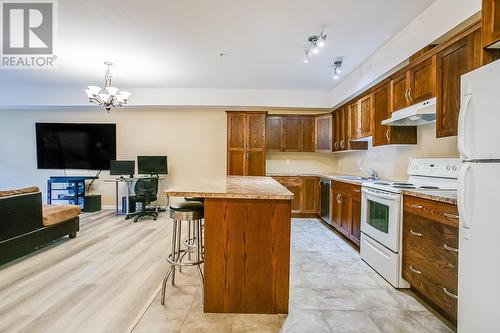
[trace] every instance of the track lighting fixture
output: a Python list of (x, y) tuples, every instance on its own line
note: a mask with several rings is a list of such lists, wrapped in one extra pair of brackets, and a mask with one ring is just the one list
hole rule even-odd
[(307, 40), (309, 44), (308, 45), (305, 50), (305, 56), (304, 61), (305, 63), (309, 63), (311, 55), (315, 55), (319, 53), (320, 49), (324, 47), (325, 46), (325, 42), (327, 38), (327, 34), (324, 33), (324, 27), (319, 35), (315, 35), (309, 36)]
[(341, 68), (343, 59), (342, 58), (338, 58), (334, 61), (334, 65), (332, 66), (334, 70), (334, 74), (333, 78), (336, 80), (339, 79), (339, 76), (341, 72)]

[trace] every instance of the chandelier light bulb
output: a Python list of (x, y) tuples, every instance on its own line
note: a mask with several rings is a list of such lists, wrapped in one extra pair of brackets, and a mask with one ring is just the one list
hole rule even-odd
[(321, 48), (323, 48), (325, 45), (325, 43), (323, 39), (320, 39), (318, 42), (318, 46)]
[(319, 49), (317, 45), (318, 44), (314, 44), (312, 48), (312, 50), (311, 48), (313, 54), (317, 54), (319, 53)]
[(335, 74), (333, 78), (335, 79), (333, 80), (338, 80), (339, 79), (339, 75), (337, 74)]

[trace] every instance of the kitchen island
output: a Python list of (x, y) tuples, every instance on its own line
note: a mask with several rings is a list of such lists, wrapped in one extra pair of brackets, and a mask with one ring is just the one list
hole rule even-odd
[(168, 197), (191, 197), (204, 198), (204, 217), (205, 255), (204, 272), (205, 276), (204, 295), (204, 312), (223, 313), (288, 313), (290, 252), (291, 202), (293, 194), (273, 179), (269, 177), (253, 177), (227, 176), (174, 187), (165, 191)]

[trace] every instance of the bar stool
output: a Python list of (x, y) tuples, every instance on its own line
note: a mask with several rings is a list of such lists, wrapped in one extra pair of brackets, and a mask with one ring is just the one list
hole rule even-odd
[[(161, 304), (163, 305), (165, 301), (166, 284), (171, 276), (171, 284), (175, 286), (175, 272), (177, 266), (181, 272), (182, 267), (189, 266), (196, 266), (198, 270), (201, 281), (202, 291), (203, 296), (204, 278), (203, 273), (201, 269), (201, 265), (204, 261), (203, 248), (203, 240), (202, 225), (201, 221), (204, 216), (204, 207), (202, 202), (183, 202), (170, 205), (170, 216), (173, 220), (172, 245), (171, 253), (167, 256), (166, 260), (171, 265), (163, 280), (162, 287)], [(182, 241), (182, 222), (188, 222), (188, 227), (193, 226), (193, 234), (188, 234), (188, 244)], [(196, 257), (193, 261), (191, 257), (191, 252), (196, 252)], [(183, 258), (188, 253), (188, 261), (183, 262)], [(181, 243), (186, 246), (181, 248)]]
[[(194, 221), (190, 221), (188, 225), (188, 236), (184, 243), (187, 247), (194, 248), (195, 244), (194, 239), (194, 229), (195, 231), (194, 225)], [(186, 202), (199, 202), (204, 203), (204, 198), (194, 197), (186, 197), (184, 198)], [(192, 251), (188, 253), (188, 259), (191, 260), (191, 255)], [(203, 231), (203, 221), (202, 223), (202, 233)], [(204, 254), (203, 257), (204, 259)]]

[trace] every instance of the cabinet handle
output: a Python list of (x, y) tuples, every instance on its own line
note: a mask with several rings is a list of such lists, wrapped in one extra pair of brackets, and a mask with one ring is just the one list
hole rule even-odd
[(410, 207), (417, 209), (422, 209), (423, 207), (424, 206), (420, 205), (412, 203), (411, 205), (410, 203)]
[(334, 146), (337, 151), (338, 148), (338, 142), (335, 142)]
[(340, 204), (341, 204), (342, 200), (341, 201), (342, 195), (341, 194), (337, 194), (336, 199), (337, 203)]
[(356, 129), (356, 133), (357, 135), (361, 134), (361, 129), (359, 128)]
[(340, 148), (343, 149), (344, 149), (344, 140), (341, 140), (340, 143)]
[(414, 267), (410, 265), (409, 268), (412, 272), (417, 274), (421, 274), (421, 271), (417, 270), (418, 269), (412, 268)]
[(458, 220), (459, 218), (459, 216), (454, 214), (446, 213), (444, 213), (443, 216), (447, 218), (456, 219)]
[(446, 287), (444, 287), (443, 290), (444, 293), (451, 298), (458, 300), (458, 296), (448, 291)]
[(451, 247), (446, 244), (443, 244), (443, 247), (447, 250), (451, 252), (459, 253), (458, 252), (460, 251), (457, 248)]
[(411, 103), (413, 100), (412, 95), (411, 97), (412, 88), (414, 87), (410, 87), (408, 91), (408, 96)]
[(353, 192), (359, 193), (362, 191), (360, 190), (357, 189), (353, 190)]
[(385, 134), (387, 141), (390, 142), (390, 129), (387, 129), (386, 133)]
[(410, 229), (410, 233), (413, 235), (418, 237), (422, 237), (423, 235), (422, 233), (416, 232)]
[(408, 94), (409, 88), (407, 88), (405, 92), (405, 97), (408, 102), (409, 102), (409, 99)]

